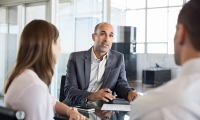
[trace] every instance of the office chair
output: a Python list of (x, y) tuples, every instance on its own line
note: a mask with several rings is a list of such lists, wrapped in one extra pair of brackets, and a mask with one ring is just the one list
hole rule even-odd
[(64, 88), (66, 77), (66, 75), (62, 75), (61, 80), (60, 88), (60, 92), (59, 101), (62, 102), (65, 98), (64, 92)]
[(25, 113), (22, 111), (13, 110), (8, 108), (2, 107), (0, 105), (0, 120), (23, 120), (25, 117)]

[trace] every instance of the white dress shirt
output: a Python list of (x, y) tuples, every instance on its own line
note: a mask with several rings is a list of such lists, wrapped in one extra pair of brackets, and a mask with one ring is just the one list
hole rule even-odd
[(200, 89), (200, 60), (199, 58), (197, 59), (193, 59), (188, 61), (183, 65), (181, 70), (180, 77), (171, 81), (164, 85), (148, 92), (145, 96), (137, 98), (132, 105), (131, 110), (130, 117), (131, 115), (131, 120), (200, 120), (200, 97), (199, 93)]
[(108, 53), (105, 55), (104, 55), (102, 60), (98, 59), (95, 54), (93, 50), (93, 49), (92, 47), (91, 54), (91, 66), (90, 81), (89, 86), (87, 91), (90, 92), (97, 92), (100, 88), (101, 87), (103, 82), (102, 79), (103, 74), (104, 74), (106, 62), (107, 60)]
[(25, 119), (28, 120), (53, 120), (55, 109), (54, 110), (55, 106), (57, 100), (54, 98), (49, 94), (49, 90), (47, 86), (38, 76), (35, 72), (29, 69), (27, 69), (14, 79), (9, 88), (5, 96), (5, 105), (8, 109), (9, 108), (16, 110), (21, 110), (25, 112)]

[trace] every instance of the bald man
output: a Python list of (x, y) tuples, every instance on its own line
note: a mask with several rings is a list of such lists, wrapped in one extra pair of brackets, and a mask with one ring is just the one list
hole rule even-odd
[(92, 35), (92, 40), (94, 41), (94, 45), (87, 51), (76, 52), (72, 53), (69, 58), (67, 68), (66, 80), (64, 88), (64, 91), (66, 98), (63, 102), (68, 105), (83, 105), (89, 102), (101, 101), (108, 102), (111, 100), (115, 99), (114, 92), (118, 95), (116, 96), (123, 98), (127, 100), (131, 103), (134, 98), (138, 96), (134, 89), (129, 87), (126, 76), (124, 60), (123, 54), (110, 49), (113, 42), (114, 31), (112, 26), (108, 23), (103, 22), (96, 25), (94, 31)]

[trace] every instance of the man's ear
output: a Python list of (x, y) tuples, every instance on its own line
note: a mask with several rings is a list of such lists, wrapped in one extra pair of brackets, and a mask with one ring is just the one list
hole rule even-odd
[(95, 41), (95, 33), (93, 33), (92, 36), (92, 40)]
[(186, 30), (184, 25), (182, 24), (178, 24), (177, 27), (177, 40), (178, 44), (183, 45), (184, 44), (186, 39), (185, 40), (186, 36)]

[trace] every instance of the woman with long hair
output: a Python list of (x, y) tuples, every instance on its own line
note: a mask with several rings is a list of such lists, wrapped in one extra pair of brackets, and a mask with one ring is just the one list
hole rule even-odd
[(24, 29), (21, 36), (19, 46), (17, 57), (14, 68), (11, 73), (6, 82), (4, 90), (5, 94), (5, 106), (12, 109), (21, 110), (25, 112), (25, 120), (52, 120), (54, 116), (54, 112), (59, 114), (66, 115), (70, 117), (70, 119), (83, 120), (88, 120), (83, 116), (76, 110), (60, 102), (49, 94), (49, 90), (48, 88), (51, 83), (52, 78), (54, 71), (54, 67), (58, 59), (61, 50), (60, 45), (59, 33), (56, 27), (52, 24), (43, 20), (34, 20), (28, 24)]

